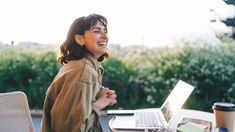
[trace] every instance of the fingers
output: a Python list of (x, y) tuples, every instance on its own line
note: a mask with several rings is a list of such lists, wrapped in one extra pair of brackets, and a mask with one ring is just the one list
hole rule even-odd
[(112, 91), (116, 92), (114, 90), (110, 90), (108, 87), (100, 86), (99, 91), (100, 89), (100, 93), (102, 91), (103, 93), (105, 91), (106, 92), (110, 91), (114, 92)]
[(117, 99), (116, 101), (117, 96), (114, 90), (110, 90), (108, 87), (100, 86), (99, 89), (100, 91), (98, 92), (102, 93), (104, 93), (100, 95), (104, 95), (103, 94), (107, 97), (104, 97), (109, 100), (106, 100), (110, 103), (107, 103), (111, 106), (117, 103)]
[(107, 87), (101, 86), (99, 88), (100, 91), (105, 90), (109, 90)]
[(115, 93), (115, 91), (114, 90), (110, 90), (108, 87), (100, 86), (99, 90), (101, 90), (98, 92), (105, 92), (105, 93), (110, 95)]
[(110, 106), (111, 106), (117, 103), (117, 100), (115, 98), (111, 103), (110, 101)]
[(111, 94), (115, 94), (115, 91), (113, 90), (109, 90), (108, 93)]
[(111, 106), (117, 103), (116, 97), (118, 96), (116, 95), (114, 90), (110, 90), (108, 93), (108, 94), (107, 98), (111, 99), (111, 101), (109, 105)]
[(107, 94), (107, 98), (108, 98), (114, 99), (118, 96), (116, 95), (114, 90), (109, 90), (105, 93)]
[(109, 90), (110, 89), (103, 87), (105, 86), (100, 86), (99, 89), (98, 93), (98, 97), (102, 97), (106, 96), (106, 95)]
[(114, 93), (114, 94), (107, 93), (107, 98), (114, 99), (118, 96)]

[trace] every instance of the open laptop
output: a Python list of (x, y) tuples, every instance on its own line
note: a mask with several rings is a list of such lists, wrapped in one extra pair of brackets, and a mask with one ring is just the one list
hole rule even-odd
[[(116, 116), (115, 115), (115, 119), (111, 120), (110, 119), (111, 128), (117, 130), (157, 130), (164, 129), (168, 128), (168, 125), (173, 118), (176, 114), (181, 108), (188, 98), (194, 89), (194, 86), (191, 85), (181, 80), (179, 80), (167, 98), (162, 105), (161, 108), (157, 108), (143, 109), (133, 110), (133, 115), (122, 113), (124, 115)], [(150, 120), (150, 124), (146, 123), (147, 122), (141, 123), (146, 120), (148, 123)], [(119, 111), (122, 112), (122, 110)]]

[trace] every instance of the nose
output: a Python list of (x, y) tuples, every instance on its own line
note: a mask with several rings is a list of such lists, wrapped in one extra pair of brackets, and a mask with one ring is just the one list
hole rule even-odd
[(103, 31), (102, 38), (108, 40), (108, 34), (104, 32)]

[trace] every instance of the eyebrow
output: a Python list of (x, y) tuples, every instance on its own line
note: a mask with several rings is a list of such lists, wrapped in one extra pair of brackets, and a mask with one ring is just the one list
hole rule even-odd
[[(95, 29), (102, 30), (102, 29), (103, 28), (99, 27), (94, 26), (89, 29), (91, 30)], [(105, 26), (104, 31), (107, 31), (106, 27)]]
[(91, 30), (94, 29), (100, 29), (101, 31), (101, 28), (99, 27), (94, 26), (90, 28)]

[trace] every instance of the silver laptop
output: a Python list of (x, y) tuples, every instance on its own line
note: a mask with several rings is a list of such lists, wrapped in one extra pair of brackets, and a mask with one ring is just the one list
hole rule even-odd
[(134, 115), (119, 116), (115, 116), (115, 119), (111, 120), (112, 122), (110, 127), (113, 129), (118, 130), (147, 130), (145, 129), (152, 130), (157, 130), (169, 128), (168, 124), (169, 124), (178, 111), (179, 111), (190, 95), (194, 89), (194, 86), (191, 85), (181, 80), (179, 80), (161, 107), (162, 108), (155, 108), (143, 109), (133, 110), (134, 114)]

